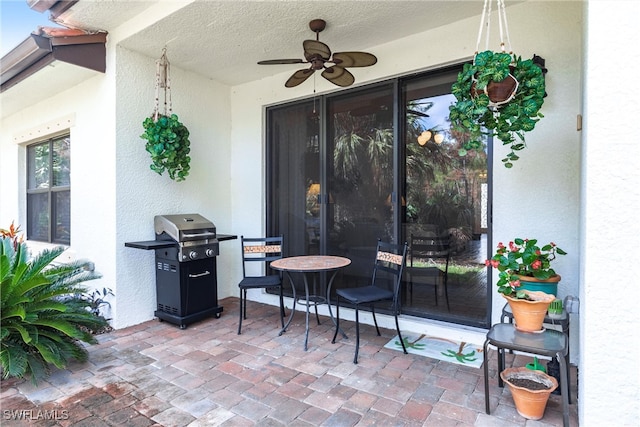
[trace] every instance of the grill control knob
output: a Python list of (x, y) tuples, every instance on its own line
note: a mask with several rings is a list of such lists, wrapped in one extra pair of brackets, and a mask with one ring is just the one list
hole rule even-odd
[(195, 251), (191, 251), (189, 254), (189, 258), (193, 260), (197, 259), (198, 257), (198, 253)]
[(205, 254), (206, 252), (206, 256), (211, 257), (215, 256), (215, 252), (214, 250), (209, 248), (210, 249), (206, 249)]

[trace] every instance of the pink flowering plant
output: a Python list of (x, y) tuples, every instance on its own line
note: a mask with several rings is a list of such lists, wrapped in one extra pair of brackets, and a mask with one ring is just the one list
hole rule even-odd
[(497, 246), (496, 254), (491, 258), (485, 261), (486, 266), (495, 268), (499, 271), (498, 292), (508, 296), (514, 296), (518, 298), (526, 298), (526, 291), (517, 289), (520, 285), (520, 276), (533, 277), (540, 280), (545, 280), (557, 275), (551, 267), (551, 262), (559, 255), (566, 255), (565, 251), (558, 247), (552, 242), (541, 247), (537, 246), (537, 240), (516, 238), (506, 246), (501, 241)]

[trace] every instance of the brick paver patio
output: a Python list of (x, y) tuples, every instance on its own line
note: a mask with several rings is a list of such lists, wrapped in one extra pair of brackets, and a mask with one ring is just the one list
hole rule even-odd
[[(73, 364), (65, 370), (55, 370), (49, 378), (35, 386), (28, 381), (2, 380), (2, 426), (165, 426), (478, 426), (562, 426), (561, 397), (552, 394), (542, 421), (529, 421), (517, 414), (509, 390), (498, 388), (495, 350), (490, 352), (491, 415), (485, 415), (482, 370), (383, 348), (396, 332), (382, 329), (382, 337), (377, 337), (373, 326), (362, 325), (359, 365), (352, 364), (355, 332), (353, 322), (340, 322), (350, 338), (331, 343), (333, 332), (331, 320), (323, 316), (321, 325), (311, 323), (308, 352), (303, 351), (304, 316), (297, 312), (287, 333), (279, 337), (278, 308), (251, 302), (242, 335), (237, 335), (238, 298), (221, 300), (224, 311), (220, 319), (211, 318), (191, 325), (184, 330), (165, 322), (153, 321), (98, 336), (100, 344), (89, 347), (90, 362)], [(507, 355), (507, 366), (523, 366), (531, 361), (530, 357)], [(571, 407), (571, 426), (578, 426), (576, 402)], [(576, 371), (572, 367), (572, 398), (576, 396)]]

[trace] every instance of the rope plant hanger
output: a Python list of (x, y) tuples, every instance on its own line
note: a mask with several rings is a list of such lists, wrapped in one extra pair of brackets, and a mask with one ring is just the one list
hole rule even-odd
[[(496, 0), (500, 43), (500, 51), (489, 50), (491, 7), (492, 0), (485, 0), (482, 13), (475, 52), (472, 63), (465, 65), (451, 89), (457, 101), (450, 106), (450, 119), (454, 130), (466, 136), (462, 138), (459, 155), (464, 156), (470, 151), (485, 153), (485, 136), (496, 136), (510, 151), (502, 160), (505, 167), (510, 168), (519, 157), (516, 152), (526, 148), (524, 134), (534, 129), (536, 122), (544, 116), (539, 112), (545, 95), (545, 81), (541, 65), (531, 59), (523, 60), (512, 52), (504, 0)], [(478, 51), (486, 27), (486, 42), (484, 51)]]
[[(160, 57), (156, 62), (155, 99), (154, 109), (152, 115), (144, 120), (143, 125), (145, 131), (141, 136), (146, 142), (145, 149), (151, 156), (152, 163), (149, 168), (160, 175), (166, 171), (171, 179), (177, 182), (183, 181), (189, 173), (190, 151), (189, 131), (179, 120), (177, 115), (173, 114), (171, 98), (170, 64), (167, 58), (165, 46)], [(163, 108), (160, 112), (160, 98), (161, 88), (163, 97)]]

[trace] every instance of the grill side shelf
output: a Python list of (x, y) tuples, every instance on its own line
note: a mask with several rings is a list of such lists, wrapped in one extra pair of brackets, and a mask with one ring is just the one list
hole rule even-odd
[(177, 242), (169, 241), (163, 241), (151, 240), (149, 241), (125, 242), (125, 247), (137, 248), (138, 249), (151, 250), (167, 248), (176, 247)]

